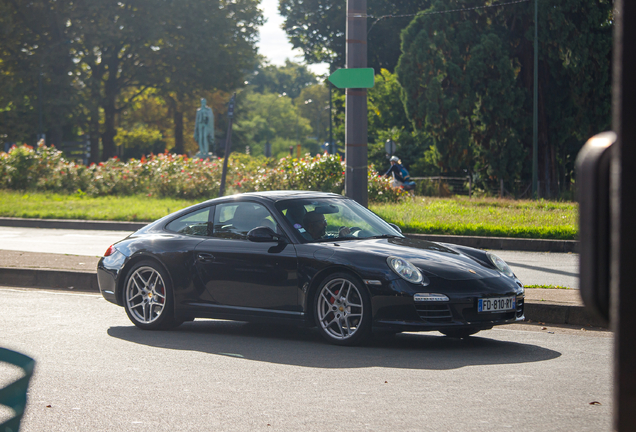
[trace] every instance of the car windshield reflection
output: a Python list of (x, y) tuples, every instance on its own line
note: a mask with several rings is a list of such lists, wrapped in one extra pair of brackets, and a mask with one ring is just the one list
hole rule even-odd
[(402, 234), (372, 212), (354, 201), (335, 198), (322, 198), (320, 199), (297, 199), (280, 201), (275, 205), (290, 225), (306, 243), (310, 243), (375, 238), (392, 238), (396, 237), (403, 238)]

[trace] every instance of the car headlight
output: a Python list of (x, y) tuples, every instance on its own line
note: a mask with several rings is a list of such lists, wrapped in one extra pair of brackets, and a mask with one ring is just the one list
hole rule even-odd
[(404, 259), (397, 257), (388, 257), (387, 262), (390, 268), (397, 274), (401, 277), (409, 282), (416, 284), (422, 283), (428, 286), (428, 281), (420, 271), (410, 262)]
[(500, 272), (509, 277), (513, 278), (514, 274), (512, 270), (506, 262), (502, 259), (496, 255), (490, 252), (486, 252), (488, 257), (492, 263)]

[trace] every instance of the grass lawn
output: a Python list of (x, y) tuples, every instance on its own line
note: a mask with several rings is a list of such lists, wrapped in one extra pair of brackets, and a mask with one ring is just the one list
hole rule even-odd
[[(444, 198), (417, 197), (399, 204), (371, 204), (369, 208), (386, 220), (397, 224), (406, 233), (419, 233), (557, 239), (575, 239), (578, 232), (578, 204), (569, 202), (521, 201), (492, 199)], [(146, 196), (114, 197), (94, 197), (37, 193), (24, 193), (9, 191), (0, 191), (0, 216), (8, 217), (133, 221), (151, 221), (188, 206), (199, 201), (151, 198)]]
[(67, 195), (36, 193), (23, 193), (4, 191), (0, 191), (0, 216), (5, 217), (60, 219), (104, 220), (127, 221), (152, 221), (175, 211), (196, 203), (196, 201), (151, 198), (146, 196), (131, 196), (117, 197), (113, 196), (101, 197), (92, 197), (73, 195)]
[(557, 239), (576, 239), (578, 232), (578, 204), (570, 202), (563, 202), (520, 200), (503, 200), (491, 198), (471, 199), (466, 197), (444, 198), (416, 197), (415, 199), (398, 205), (385, 204), (379, 205), (370, 205), (370, 209), (386, 220), (397, 224), (404, 232), (415, 233), (530, 238)]

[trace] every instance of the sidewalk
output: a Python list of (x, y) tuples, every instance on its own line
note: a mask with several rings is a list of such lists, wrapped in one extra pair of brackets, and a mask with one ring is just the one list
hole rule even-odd
[[(0, 284), (6, 286), (60, 289), (88, 292), (99, 292), (96, 274), (96, 267), (100, 258), (96, 257), (42, 253), (0, 250)], [(603, 323), (585, 309), (578, 290), (574, 289), (526, 289), (525, 312), (526, 319), (535, 322), (554, 324), (568, 324), (583, 326), (603, 327)]]

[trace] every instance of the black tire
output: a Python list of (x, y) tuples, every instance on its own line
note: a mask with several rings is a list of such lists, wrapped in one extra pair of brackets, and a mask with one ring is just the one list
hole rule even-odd
[(456, 329), (440, 330), (440, 332), (448, 337), (462, 339), (466, 338), (479, 332), (479, 329), (469, 328), (464, 328), (460, 329)]
[(183, 322), (175, 320), (173, 292), (170, 280), (164, 269), (154, 261), (144, 260), (135, 264), (127, 274), (123, 290), (124, 307), (129, 318), (137, 327), (146, 330), (165, 330), (177, 327)]
[(320, 285), (316, 292), (314, 299), (314, 311), (315, 321), (321, 335), (329, 342), (338, 345), (349, 346), (357, 344), (367, 339), (371, 332), (371, 322), (372, 318), (371, 303), (369, 295), (362, 283), (352, 276), (346, 273), (335, 273), (326, 278)]

